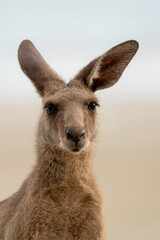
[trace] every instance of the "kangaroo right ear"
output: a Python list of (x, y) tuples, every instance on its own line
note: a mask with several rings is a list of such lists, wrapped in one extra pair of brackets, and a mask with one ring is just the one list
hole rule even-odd
[(18, 51), (18, 57), (20, 65), (23, 71), (31, 80), (35, 86), (38, 92), (41, 96), (45, 96), (45, 92), (49, 91), (49, 90), (52, 85), (52, 89), (56, 90), (56, 89), (60, 84), (66, 84), (61, 79), (49, 66), (45, 61), (38, 51), (36, 49), (32, 43), (32, 42), (28, 40), (24, 40), (20, 45)]
[(135, 40), (130, 40), (114, 47), (98, 58), (93, 61), (80, 71), (76, 77), (73, 79), (76, 79), (84, 83), (87, 87), (93, 91), (95, 91), (106, 88), (110, 87), (116, 83), (119, 79), (127, 66), (137, 51), (138, 49), (138, 44)]

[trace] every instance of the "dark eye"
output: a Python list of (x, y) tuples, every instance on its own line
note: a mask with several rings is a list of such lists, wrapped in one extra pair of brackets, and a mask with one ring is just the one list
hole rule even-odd
[(93, 102), (90, 102), (88, 106), (88, 108), (91, 112), (95, 112), (96, 110), (96, 106), (97, 104)]
[(47, 111), (48, 115), (52, 115), (53, 113), (57, 112), (57, 107), (52, 103), (48, 103), (43, 107), (47, 109)]

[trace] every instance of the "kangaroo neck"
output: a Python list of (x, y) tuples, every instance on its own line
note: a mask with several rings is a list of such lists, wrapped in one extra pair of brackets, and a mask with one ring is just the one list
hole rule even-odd
[(91, 178), (92, 174), (92, 161), (93, 149), (92, 151), (93, 146), (92, 145), (90, 146), (85, 150), (77, 154), (71, 153), (57, 147), (52, 147), (52, 149), (48, 143), (40, 142), (42, 143), (37, 146), (38, 159), (37, 157), (37, 164), (35, 168), (36, 175), (36, 179), (38, 176), (38, 181), (44, 186), (58, 185), (66, 183), (76, 183), (83, 181), (87, 181)]

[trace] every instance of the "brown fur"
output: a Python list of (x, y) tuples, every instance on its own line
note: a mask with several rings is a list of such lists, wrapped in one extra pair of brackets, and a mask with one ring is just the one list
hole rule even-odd
[[(37, 162), (32, 172), (17, 192), (8, 199), (0, 203), (0, 240), (68, 240), (105, 240), (106, 235), (105, 230), (106, 225), (105, 221), (103, 200), (92, 171), (92, 162), (95, 146), (95, 139), (97, 131), (97, 115), (95, 110), (90, 107), (90, 103), (98, 106), (98, 101), (94, 94), (94, 91), (112, 86), (117, 81), (128, 64), (138, 49), (138, 45), (136, 41), (129, 41), (117, 46), (113, 48), (103, 55), (92, 62), (78, 73), (76, 77), (67, 84), (51, 69), (30, 41), (26, 40), (21, 43), (18, 54), (20, 64), (23, 71), (32, 81), (40, 95), (43, 97), (43, 104), (44, 108), (39, 122), (37, 134)], [(55, 111), (48, 115), (49, 108), (48, 103), (56, 105)]]

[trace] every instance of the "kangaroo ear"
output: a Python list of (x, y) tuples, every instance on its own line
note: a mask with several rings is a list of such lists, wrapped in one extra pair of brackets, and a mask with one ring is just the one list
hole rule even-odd
[(38, 51), (36, 49), (32, 43), (28, 40), (24, 40), (20, 45), (18, 51), (18, 57), (20, 65), (24, 73), (30, 78), (37, 90), (40, 95), (44, 96), (46, 91), (47, 93), (50, 89), (52, 86), (52, 90), (56, 90), (56, 89), (60, 84), (61, 83), (65, 84), (61, 79), (49, 66), (45, 61)]
[(75, 79), (83, 81), (92, 91), (95, 91), (113, 86), (119, 79), (127, 66), (137, 51), (138, 49), (138, 44), (135, 40), (130, 40), (114, 47), (98, 58), (93, 61), (89, 64), (83, 69), (79, 72)]

